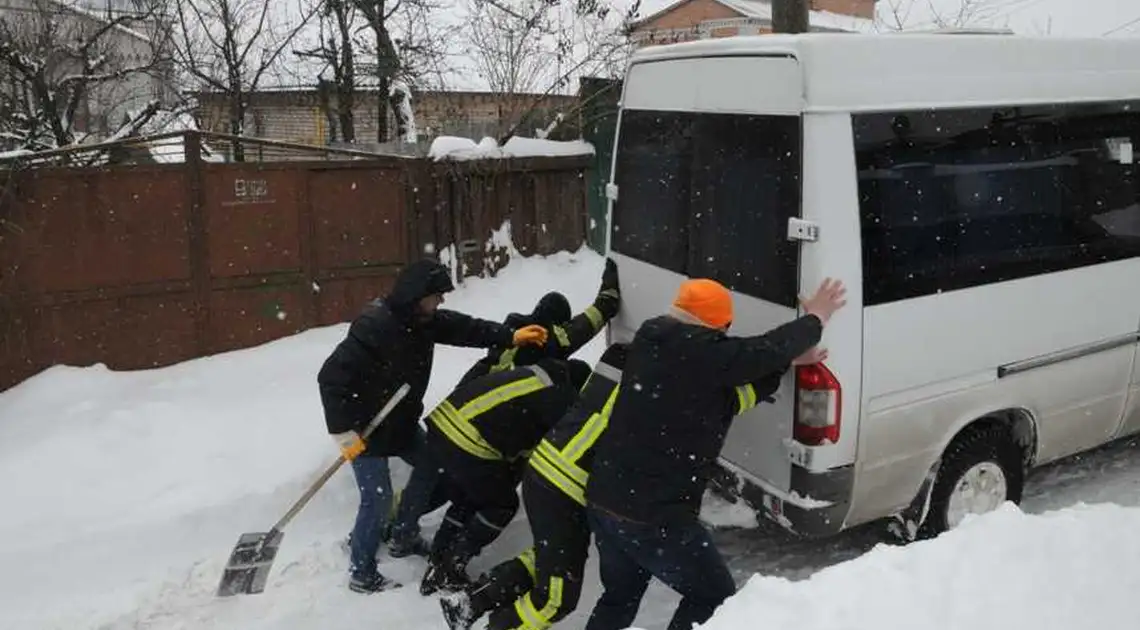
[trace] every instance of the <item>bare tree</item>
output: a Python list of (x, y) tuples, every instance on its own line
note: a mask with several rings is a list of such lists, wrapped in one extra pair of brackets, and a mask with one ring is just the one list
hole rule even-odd
[(358, 12), (351, 0), (320, 0), (318, 15), (318, 33), (315, 45), (295, 51), (298, 56), (319, 60), (325, 66), (320, 71), (329, 70), (333, 78), (327, 79), (322, 75), (318, 77), (318, 94), (322, 109), (329, 121), (330, 140), (335, 140), (339, 129), (341, 140), (351, 143), (356, 141), (355, 113), (357, 84), (356, 60), (357, 50), (361, 44), (358, 40)]
[(1024, 5), (1025, 0), (961, 0), (955, 5), (947, 7), (936, 6), (933, 0), (883, 0), (879, 15), (880, 25), (888, 30), (899, 31), (930, 27), (944, 29), (1006, 26), (1006, 18), (1010, 12)]
[[(549, 94), (565, 92), (578, 76), (618, 75), (630, 50), (625, 30), (639, 11), (639, 2), (635, 2), (624, 12), (616, 11), (611, 3), (598, 0), (468, 0), (468, 21), (464, 31), (465, 52), (473, 65), (473, 69), (500, 98), (500, 119), (510, 122), (503, 139), (513, 135), (524, 119), (535, 112)], [(523, 101), (518, 95), (536, 93), (541, 96)]]
[[(285, 74), (280, 66), (283, 52), (310, 20), (315, 10), (312, 6), (293, 6), (282, 0), (175, 0), (178, 30), (174, 48), (180, 70), (201, 88), (223, 93), (227, 101), (230, 132), (235, 136), (244, 136), (249, 95), (257, 91), (267, 79), (278, 79)], [(240, 140), (233, 141), (233, 160), (244, 161), (244, 152)]]
[[(83, 140), (90, 134), (106, 134), (125, 125), (137, 125), (157, 111), (156, 95), (161, 92), (153, 75), (157, 62), (156, 52), (149, 37), (133, 28), (155, 18), (154, 10), (124, 14), (111, 18), (94, 15), (55, 0), (32, 0), (26, 4), (0, 8), (0, 141), (9, 148), (44, 149), (67, 146)], [(129, 121), (128, 111), (139, 119)]]

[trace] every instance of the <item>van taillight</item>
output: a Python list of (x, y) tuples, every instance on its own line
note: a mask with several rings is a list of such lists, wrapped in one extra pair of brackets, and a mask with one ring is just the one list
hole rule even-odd
[(817, 446), (825, 442), (838, 443), (840, 435), (841, 421), (841, 386), (837, 378), (823, 363), (796, 367), (796, 403), (793, 433), (794, 440), (806, 445)]

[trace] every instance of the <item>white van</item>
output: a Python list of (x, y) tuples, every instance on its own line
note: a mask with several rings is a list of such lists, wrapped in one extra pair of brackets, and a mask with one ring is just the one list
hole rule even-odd
[(739, 478), (741, 495), (766, 516), (805, 536), (819, 537), (882, 518), (907, 539), (951, 529), (967, 514), (989, 511), (1005, 500), (1019, 501), (1026, 470), (1140, 431), (1140, 369), (1134, 368), (1140, 335), (1140, 177), (1135, 152), (1140, 136), (1140, 40), (1035, 38), (975, 34), (811, 35), (738, 37), (646, 48), (635, 54), (625, 76), (609, 196), (609, 250), (619, 265), (624, 306), (608, 332), (611, 341), (629, 341), (642, 321), (664, 312), (683, 277), (712, 277), (735, 290), (734, 334), (759, 334), (797, 316), (797, 294), (813, 290), (826, 275), (845, 281), (849, 301), (826, 329), (827, 365), (791, 371), (774, 401), (735, 421), (722, 454), (721, 464)]

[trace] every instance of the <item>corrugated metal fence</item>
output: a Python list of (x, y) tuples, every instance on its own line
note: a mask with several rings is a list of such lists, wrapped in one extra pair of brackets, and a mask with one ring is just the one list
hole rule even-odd
[(88, 365), (101, 361), (113, 369), (149, 368), (261, 343), (310, 328), (349, 320), (366, 301), (386, 291), (402, 264), (421, 255), (426, 245), (460, 244), (469, 273), (494, 272), (503, 261), (483, 246), (493, 230), (510, 218), (516, 245), (522, 254), (545, 254), (581, 246), (586, 235), (585, 176), (590, 156), (448, 163), (395, 157), (218, 164), (199, 160), (200, 135), (185, 135), (186, 161), (180, 164), (79, 167), (0, 165), (0, 388), (6, 388), (53, 364)]

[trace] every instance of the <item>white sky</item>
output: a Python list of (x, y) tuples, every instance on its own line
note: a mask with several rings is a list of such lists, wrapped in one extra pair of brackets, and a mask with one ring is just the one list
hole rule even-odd
[[(1007, 26), (1020, 34), (1043, 34), (1047, 32), (1054, 35), (1075, 36), (1101, 36), (1114, 29), (1118, 29), (1112, 35), (1140, 37), (1140, 0), (984, 0), (996, 6), (1001, 22), (992, 26)], [(894, 0), (900, 5), (910, 1), (913, 6), (907, 24), (917, 26), (930, 18), (929, 4), (933, 4), (939, 11), (949, 13), (955, 11), (962, 0)], [(676, 0), (642, 0), (641, 16), (646, 16), (674, 3)], [(881, 14), (892, 0), (879, 0), (878, 10)]]

